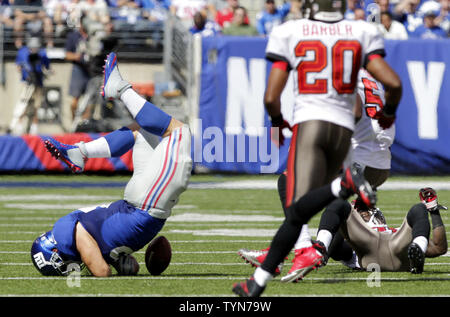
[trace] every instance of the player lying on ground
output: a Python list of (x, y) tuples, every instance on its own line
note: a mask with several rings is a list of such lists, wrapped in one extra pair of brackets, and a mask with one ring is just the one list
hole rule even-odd
[(51, 230), (37, 238), (32, 245), (31, 254), (33, 264), (44, 275), (67, 275), (69, 263), (84, 263), (94, 276), (111, 276), (111, 263), (121, 275), (137, 274), (138, 264), (130, 254), (142, 248), (160, 232), (173, 207), (177, 203), (179, 196), (187, 187), (192, 167), (192, 160), (190, 156), (191, 136), (188, 126), (171, 117), (140, 96), (132, 89), (130, 84), (122, 79), (118, 69), (116, 55), (111, 52), (106, 61), (104, 78), (103, 97), (111, 99), (120, 98), (134, 117), (136, 123), (130, 128), (122, 128), (90, 142), (71, 145), (62, 144), (54, 140), (47, 140), (46, 147), (56, 157), (60, 159), (75, 171), (83, 171), (85, 160), (92, 158), (118, 157), (132, 149), (134, 170), (131, 178), (125, 187), (124, 198), (110, 204), (88, 208), (81, 208), (59, 219)]
[[(438, 199), (435, 191), (431, 188), (422, 188), (419, 193), (421, 202), (412, 206), (408, 212), (400, 228), (392, 228), (387, 226), (385, 218), (378, 208), (369, 208), (357, 201), (352, 205), (348, 202), (340, 199), (336, 200), (327, 207), (321, 217), (317, 238), (330, 252), (331, 257), (340, 257), (339, 252), (344, 249), (338, 245), (334, 246), (334, 252), (329, 249), (333, 237), (339, 230), (355, 252), (357, 256), (357, 267), (367, 269), (370, 264), (378, 264), (381, 271), (407, 271), (417, 274), (423, 272), (425, 257), (436, 257), (447, 253), (447, 242), (445, 228), (439, 210), (448, 208), (438, 204)], [(430, 234), (430, 224), (428, 214), (430, 214), (433, 231), (433, 238), (429, 240)]]

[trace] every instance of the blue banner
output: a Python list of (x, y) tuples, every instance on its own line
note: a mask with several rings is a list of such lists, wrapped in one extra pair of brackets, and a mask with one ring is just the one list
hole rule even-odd
[(392, 169), (393, 173), (416, 174), (450, 174), (450, 168), (450, 40), (409, 40), (407, 41), (386, 41), (387, 61), (399, 75), (402, 80), (403, 90), (403, 96), (397, 112), (395, 141), (392, 147)]
[[(267, 39), (261, 38), (220, 36), (203, 38), (201, 84), (197, 133), (193, 148), (194, 162), (216, 171), (252, 173), (279, 173), (285, 169), (290, 135), (285, 129), (286, 143), (279, 150), (270, 140), (269, 119), (264, 109), (263, 100), (265, 88), (271, 65), (264, 57)], [(392, 173), (415, 174), (437, 174), (450, 173), (450, 53), (450, 40), (409, 40), (407, 41), (386, 41), (387, 61), (399, 75), (403, 84), (403, 95), (397, 114), (395, 143), (392, 147)], [(282, 111), (287, 121), (291, 120), (293, 101), (293, 90), (287, 87), (282, 95)], [(293, 84), (290, 79), (287, 86)]]

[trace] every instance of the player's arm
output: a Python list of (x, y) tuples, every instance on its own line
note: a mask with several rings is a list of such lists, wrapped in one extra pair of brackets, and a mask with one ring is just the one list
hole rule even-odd
[(441, 218), (439, 210), (430, 211), (432, 226), (433, 227), (432, 234), (432, 238), (429, 239), (429, 241), (426, 253), (426, 257), (437, 257), (446, 253), (448, 248), (445, 227)]
[[(385, 104), (382, 113), (384, 118), (378, 120), (382, 128), (389, 128), (392, 124), (395, 118), (395, 115), (397, 108), (402, 96), (402, 84), (400, 79), (396, 72), (393, 70), (381, 56), (374, 55), (369, 58), (366, 67), (367, 71), (377, 80), (382, 83), (385, 89)], [(382, 122), (385, 118), (386, 123)]]
[(264, 105), (267, 112), (270, 117), (272, 126), (274, 128), (279, 128), (278, 134), (278, 138), (275, 142), (279, 144), (279, 146), (284, 144), (284, 136), (282, 132), (283, 128), (287, 128), (291, 129), (290, 125), (285, 121), (282, 115), (281, 110), (281, 95), (284, 88), (287, 82), (289, 76), (288, 63), (283, 61), (278, 61), (273, 64), (269, 77), (264, 97)]
[(264, 104), (269, 116), (272, 118), (280, 117), (281, 113), (281, 95), (284, 88), (288, 80), (289, 74), (288, 66), (286, 62), (279, 61), (274, 63), (270, 72), (266, 89), (264, 97)]
[(111, 271), (110, 267), (103, 258), (99, 247), (97, 243), (93, 237), (85, 230), (81, 223), (77, 223), (75, 236), (76, 244), (77, 249), (80, 254), (82, 262), (87, 266), (89, 270), (94, 276), (101, 277), (111, 276)]

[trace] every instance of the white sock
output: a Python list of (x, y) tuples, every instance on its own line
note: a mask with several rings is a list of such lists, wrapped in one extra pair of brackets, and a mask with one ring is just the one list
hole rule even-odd
[(333, 237), (330, 231), (323, 229), (319, 231), (316, 239), (322, 242), (325, 246), (327, 251), (328, 251), (328, 248), (331, 242)]
[(422, 236), (417, 236), (419, 237), (414, 238), (412, 242), (416, 243), (421, 249), (424, 252), (422, 253), (426, 253), (426, 252), (428, 245), (428, 239), (426, 237)]
[(339, 193), (341, 190), (341, 178), (339, 177), (332, 181), (331, 186), (331, 190), (334, 196), (338, 198), (340, 197), (339, 194)]
[(125, 106), (128, 108), (134, 119), (136, 116), (142, 108), (143, 106), (147, 101), (141, 96), (136, 92), (133, 89), (129, 88), (123, 92), (120, 98), (122, 102), (124, 102)]
[(302, 227), (299, 237), (294, 247), (295, 250), (304, 248), (312, 246), (311, 239), (311, 237), (309, 233), (309, 229), (307, 224), (304, 224)]
[(108, 142), (107, 141), (104, 137), (100, 137), (100, 138), (94, 140), (86, 143), (85, 142), (83, 147), (80, 146), (80, 149), (83, 155), (84, 155), (88, 158), (110, 158), (111, 154)]
[(266, 285), (273, 277), (270, 273), (264, 270), (260, 267), (258, 267), (253, 275), (255, 281), (258, 285), (262, 287)]

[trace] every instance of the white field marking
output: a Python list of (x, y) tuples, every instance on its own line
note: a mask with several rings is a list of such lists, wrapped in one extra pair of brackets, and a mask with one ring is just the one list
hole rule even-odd
[(12, 231), (8, 232), (1, 232), (1, 234), (38, 234), (43, 232), (40, 231)]
[[(7, 203), (3, 205), (4, 208), (17, 209), (23, 209), (46, 210), (77, 210), (84, 207), (92, 207), (90, 206), (84, 206), (79, 203), (77, 204), (53, 204), (33, 203)], [(197, 207), (194, 205), (179, 205), (174, 207), (174, 209), (193, 209)], [(109, 204), (111, 201), (107, 202), (99, 203), (94, 206), (99, 206), (103, 204)]]
[[(172, 251), (172, 254), (237, 254), (237, 251)], [(0, 254), (30, 254), (30, 251), (0, 251)], [(137, 251), (133, 253), (141, 254), (145, 254), (145, 251)]]
[[(243, 276), (239, 277), (235, 276), (229, 277), (224, 276), (220, 277), (216, 276), (198, 276), (186, 277), (164, 276), (121, 276), (103, 277), (85, 276), (81, 276), (80, 279), (85, 280), (97, 281), (102, 280), (238, 280), (247, 279), (249, 276)], [(18, 276), (16, 277), (0, 277), (0, 280), (58, 280), (65, 281), (68, 277), (60, 276), (50, 276), (34, 277)], [(441, 281), (449, 281), (450, 278), (442, 277), (431, 278), (413, 277), (409, 278), (397, 277), (381, 277), (380, 281), (407, 281), (418, 280)], [(367, 281), (367, 277), (308, 277), (308, 280), (319, 281)]]
[[(204, 262), (176, 262), (172, 263), (171, 261), (170, 265), (178, 266), (185, 265), (198, 265), (209, 266), (207, 265), (214, 266), (248, 266), (249, 264), (243, 262), (241, 263), (224, 263)], [(1, 265), (12, 266), (33, 266), (32, 262), (27, 263), (23, 263), (5, 262), (4, 263), (0, 262), (0, 267)], [(138, 262), (139, 265), (144, 266), (146, 262)]]
[(53, 223), (44, 223), (40, 224), (32, 223), (19, 223), (21, 224), (15, 223), (0, 223), (0, 227), (38, 227), (51, 227), (55, 224)]
[[(255, 180), (233, 181), (209, 183), (193, 183), (189, 184), (189, 189), (256, 189), (277, 190), (277, 180)], [(450, 181), (426, 181), (428, 180), (405, 181), (387, 180), (384, 184), (379, 187), (378, 190), (418, 190), (423, 187), (431, 187), (437, 190), (450, 190)]]
[[(172, 223), (187, 222), (279, 222), (285, 219), (283, 218), (275, 217), (267, 215), (223, 215), (199, 214), (187, 213), (176, 216), (178, 215), (173, 216), (167, 220), (168, 224)], [(25, 222), (32, 221), (50, 221), (59, 219), (62, 215), (54, 215), (56, 216), (42, 217), (32, 217), (26, 216), (22, 217), (0, 216), (0, 220), (7, 220), (20, 222), (25, 221)], [(388, 222), (399, 221), (403, 221), (406, 217), (386, 217)]]
[(169, 230), (168, 233), (185, 234), (191, 234), (195, 236), (238, 236), (261, 237), (272, 237), (276, 234), (276, 230), (264, 229), (212, 229), (208, 230)]
[(16, 217), (4, 216), (0, 216), (0, 220), (8, 220), (20, 222), (25, 221), (55, 221), (60, 218), (60, 216), (48, 217)]
[[(239, 263), (233, 262), (232, 263), (226, 262), (222, 263), (216, 262), (171, 262), (170, 265), (178, 266), (185, 265), (200, 265), (209, 266), (207, 265), (214, 266), (249, 266), (249, 264), (243, 262)], [(31, 266), (34, 265), (30, 262), (0, 262), (0, 265), (13, 266)], [(427, 263), (426, 261), (425, 266), (443, 266), (450, 265), (450, 262), (435, 262)], [(326, 267), (327, 266), (344, 266), (343, 264), (336, 262), (331, 263), (327, 263)], [(145, 262), (138, 262), (138, 264), (142, 266), (145, 265)]]
[(50, 200), (51, 201), (63, 201), (67, 200), (80, 201), (87, 200), (91, 201), (100, 200), (116, 200), (121, 198), (121, 195), (74, 195), (52, 194), (53, 195), (45, 194), (41, 194), (31, 195), (25, 194), (23, 195), (0, 195), (0, 202), (17, 201), (21, 202), (32, 201)]
[[(261, 240), (172, 240), (171, 242), (172, 244), (179, 243), (240, 243), (267, 242), (265, 243), (272, 242), (269, 240), (265, 241)], [(31, 243), (35, 240), (0, 240), (0, 243)]]
[(283, 221), (285, 217), (277, 217), (265, 215), (217, 215), (213, 214), (191, 213), (181, 213), (183, 214), (174, 215), (167, 219), (167, 223), (176, 222), (272, 222), (276, 222)]
[[(48, 214), (52, 215), (52, 214), (61, 216), (67, 214), (67, 210), (59, 208), (51, 209), (53, 208), (40, 208), (44, 206), (50, 206), (46, 205), (38, 206), (38, 209), (34, 210), (33, 208), (37, 205), (32, 203), (28, 204), (25, 203), (21, 205), (27, 205), (27, 208), (21, 208), (17, 210), (0, 209), (0, 214), (2, 213), (6, 214), (23, 215), (37, 214), (42, 215)], [(195, 209), (198, 207), (195, 205), (178, 205), (173, 207), (173, 210), (191, 209)], [(78, 206), (73, 210), (79, 209), (80, 205), (76, 205)], [(206, 213), (210, 210), (205, 210)], [(6, 204), (9, 206), (12, 204)], [(53, 206), (55, 205), (50, 205)]]
[[(78, 210), (79, 208), (86, 207), (92, 207), (90, 206), (83, 206), (79, 204), (81, 203), (75, 204), (52, 204), (32, 203), (5, 203), (7, 204), (3, 204), (4, 208), (9, 208), (26, 209), (31, 208), (37, 210)], [(107, 204), (106, 202), (102, 202), (104, 203), (100, 203), (97, 205)]]
[[(237, 250), (235, 251), (173, 251), (172, 249), (172, 254), (237, 254)], [(31, 252), (27, 251), (0, 251), (0, 254), (28, 254)], [(246, 242), (256, 243), (260, 243), (258, 242), (264, 243), (268, 243), (272, 241), (259, 240), (257, 241), (248, 241)], [(442, 257), (450, 257), (450, 252), (449, 250), (446, 254), (439, 256)], [(141, 250), (142, 251), (137, 251), (133, 253), (141, 254), (145, 254), (145, 251)]]

